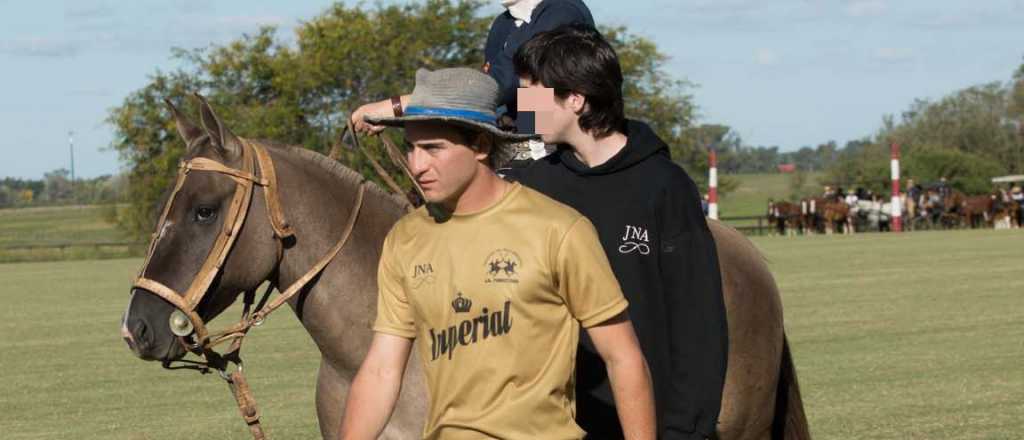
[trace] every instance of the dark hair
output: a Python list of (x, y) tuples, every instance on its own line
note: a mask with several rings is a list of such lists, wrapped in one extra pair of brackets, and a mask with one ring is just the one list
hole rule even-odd
[[(426, 123), (451, 130), (466, 146), (475, 151), (480, 151), (480, 145), (476, 142), (482, 137), (490, 141), (490, 149), (487, 160), (487, 164), (491, 169), (496, 169), (502, 165), (508, 160), (512, 153), (511, 149), (507, 142), (503, 141), (492, 133), (488, 131), (470, 124), (465, 124), (458, 121), (426, 121)], [(410, 151), (413, 147), (409, 143), (406, 137), (403, 146), (406, 150), (402, 153)]]
[(608, 135), (615, 131), (624, 131), (625, 120), (622, 93), (623, 75), (618, 58), (613, 48), (595, 28), (581, 24), (569, 24), (538, 34), (521, 46), (514, 55), (515, 74), (519, 77), (527, 77), (553, 89), (556, 96), (563, 100), (574, 92), (584, 96), (589, 107), (580, 115), (579, 126), (599, 138)]
[(488, 156), (487, 163), (490, 168), (495, 169), (499, 167), (503, 162), (504, 144), (498, 142), (497, 137), (485, 130), (465, 125), (457, 124), (452, 124), (453, 128), (470, 148), (474, 149), (479, 147), (476, 142), (482, 134), (490, 140), (490, 150)]

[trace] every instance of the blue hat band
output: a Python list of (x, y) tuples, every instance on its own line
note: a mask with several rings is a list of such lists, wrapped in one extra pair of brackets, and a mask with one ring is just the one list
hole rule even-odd
[(491, 125), (496, 126), (494, 115), (483, 112), (468, 110), (415, 106), (408, 106), (404, 112), (404, 116), (431, 116), (446, 117), (466, 119)]

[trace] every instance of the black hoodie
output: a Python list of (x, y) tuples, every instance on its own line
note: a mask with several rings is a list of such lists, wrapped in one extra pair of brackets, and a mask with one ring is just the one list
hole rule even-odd
[[(727, 357), (727, 329), (718, 260), (714, 242), (702, 211), (698, 189), (687, 173), (670, 159), (668, 147), (645, 123), (628, 120), (626, 130), (628, 142), (620, 152), (600, 166), (589, 167), (578, 160), (572, 150), (565, 147), (525, 168), (512, 171), (510, 177), (580, 211), (594, 223), (614, 272), (630, 304), (629, 314), (651, 371), (655, 391), (659, 439), (684, 439), (714, 437), (724, 383)], [(622, 438), (604, 365), (589, 338), (583, 335), (577, 361), (577, 420), (593, 439)]]

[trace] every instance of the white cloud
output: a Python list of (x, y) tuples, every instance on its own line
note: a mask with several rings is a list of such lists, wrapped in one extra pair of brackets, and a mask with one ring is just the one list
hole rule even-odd
[(763, 48), (756, 51), (754, 59), (757, 64), (765, 66), (769, 66), (777, 64), (779, 60), (778, 54), (774, 51), (770, 49)]
[[(766, 6), (763, 2), (755, 0), (692, 0), (683, 3), (690, 3), (690, 8), (684, 8), (704, 12), (717, 12), (742, 13), (743, 11), (760, 9)], [(671, 6), (666, 4), (665, 6)]]
[(67, 7), (64, 10), (65, 19), (72, 20), (83, 19), (102, 18), (117, 15), (113, 7), (105, 3), (98, 3), (80, 2)]
[(225, 26), (233, 30), (247, 30), (264, 26), (280, 26), (286, 23), (288, 19), (278, 16), (267, 15), (269, 16), (230, 16), (217, 18), (215, 21), (219, 28)]
[(889, 6), (887, 0), (849, 0), (844, 7), (844, 12), (848, 15), (854, 17), (862, 17), (879, 16), (888, 12)]
[(915, 54), (913, 50), (908, 48), (885, 47), (875, 49), (873, 56), (877, 60), (889, 63), (905, 62), (913, 59)]
[(68, 90), (67, 94), (72, 96), (87, 97), (106, 97), (113, 96), (114, 92), (108, 88), (100, 87), (85, 87), (83, 88), (77, 88)]
[(63, 39), (59, 39), (40, 37), (27, 37), (6, 41), (0, 42), (0, 53), (16, 56), (58, 58), (72, 57), (77, 55), (81, 50), (80, 46), (72, 42)]

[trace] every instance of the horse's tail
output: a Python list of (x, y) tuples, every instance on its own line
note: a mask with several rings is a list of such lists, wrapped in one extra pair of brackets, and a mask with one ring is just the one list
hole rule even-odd
[(784, 335), (781, 363), (776, 395), (776, 401), (771, 436), (771, 440), (810, 440), (811, 438), (799, 388), (795, 369), (787, 339)]

